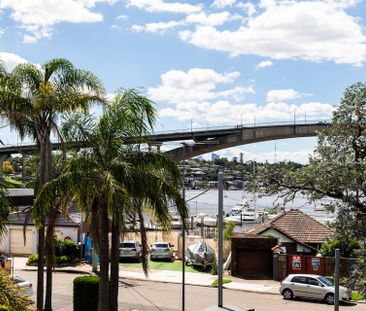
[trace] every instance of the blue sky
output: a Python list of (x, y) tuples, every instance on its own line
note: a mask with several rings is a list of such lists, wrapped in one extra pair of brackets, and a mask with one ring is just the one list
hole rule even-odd
[[(251, 1), (237, 0), (187, 1), (171, 0), (0, 0), (0, 55), (10, 71), (17, 63), (25, 61), (40, 64), (55, 57), (69, 58), (76, 66), (94, 71), (104, 82), (109, 95), (119, 88), (144, 87), (147, 95), (156, 102), (159, 115), (156, 130), (165, 130), (192, 127), (219, 126), (231, 124), (258, 122), (290, 121), (295, 111), (298, 120), (325, 119), (330, 117), (333, 106), (337, 105), (346, 86), (354, 82), (366, 80), (366, 59), (365, 2), (354, 0), (277, 1), (273, 0)], [(314, 148), (315, 138), (304, 138), (256, 144), (220, 151), (222, 155), (231, 158), (243, 150), (245, 158), (270, 161), (286, 159), (306, 162), (307, 156)], [(1, 138), (8, 143), (16, 143), (16, 136), (3, 129)]]

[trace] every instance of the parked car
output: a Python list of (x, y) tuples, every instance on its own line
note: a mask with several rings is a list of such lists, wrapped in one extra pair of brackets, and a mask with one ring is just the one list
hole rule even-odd
[(28, 281), (27, 281), (22, 278), (18, 276), (14, 276), (13, 279), (16, 284), (16, 285), (21, 291), (21, 293), (22, 295), (31, 296), (33, 295), (33, 290), (32, 283)]
[(159, 259), (163, 260), (167, 260), (174, 261), (173, 251), (172, 247), (174, 246), (167, 242), (155, 242), (151, 247), (150, 261), (151, 260), (159, 260)]
[(119, 247), (120, 253), (120, 260), (135, 260), (139, 261), (141, 257), (141, 252), (139, 243), (136, 241), (125, 241), (121, 243), (120, 244), (120, 249)]
[[(289, 274), (281, 283), (280, 292), (284, 299), (291, 299), (294, 297), (298, 297), (315, 299), (322, 300), (329, 304), (334, 304), (334, 298), (335, 288), (333, 284), (330, 280), (323, 276), (310, 274)], [(348, 301), (351, 299), (351, 291), (345, 287), (339, 286), (339, 300)]]

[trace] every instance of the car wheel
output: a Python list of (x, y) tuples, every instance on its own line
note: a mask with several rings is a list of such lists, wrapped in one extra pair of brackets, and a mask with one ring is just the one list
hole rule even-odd
[(334, 303), (334, 294), (330, 293), (328, 294), (327, 294), (325, 298), (325, 302), (330, 305), (333, 305)]
[(290, 289), (286, 289), (284, 290), (283, 290), (282, 294), (284, 299), (289, 300), (291, 300), (293, 297), (293, 293)]

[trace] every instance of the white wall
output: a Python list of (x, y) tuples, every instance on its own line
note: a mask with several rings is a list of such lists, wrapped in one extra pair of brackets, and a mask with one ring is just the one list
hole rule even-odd
[(294, 241), (281, 233), (278, 231), (272, 228), (270, 228), (260, 234), (263, 236), (268, 235), (270, 235), (274, 237), (278, 238), (278, 242), (281, 243), (294, 243)]
[[(78, 232), (78, 228), (76, 227), (55, 227), (55, 230), (59, 236), (59, 238), (63, 240), (64, 238), (68, 236), (69, 237), (77, 243), (79, 240)], [(14, 229), (23, 230), (23, 226), (21, 225), (7, 225), (6, 228), (7, 232), (2, 243), (0, 243), (0, 253), (4, 253), (9, 254), (10, 248), (10, 229)], [(28, 224), (27, 229), (32, 229), (32, 252), (33, 254), (37, 253), (37, 245), (38, 237), (36, 227), (33, 225), (29, 225)]]

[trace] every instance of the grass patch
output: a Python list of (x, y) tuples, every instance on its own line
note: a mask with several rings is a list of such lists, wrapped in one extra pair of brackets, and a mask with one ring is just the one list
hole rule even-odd
[(361, 293), (353, 292), (352, 295), (351, 299), (354, 301), (363, 300), (364, 298), (364, 297)]
[[(211, 286), (216, 287), (218, 287), (218, 279), (215, 279), (211, 285)], [(232, 281), (233, 280), (227, 279), (223, 279), (223, 284), (231, 283)]]
[[(159, 270), (182, 271), (182, 262), (177, 260), (173, 262), (155, 261), (149, 261), (149, 267), (150, 269)], [(142, 264), (140, 263), (130, 263), (124, 262), (120, 264), (121, 269), (122, 268), (141, 268), (142, 270)], [(201, 270), (194, 268), (190, 266), (186, 266), (185, 269), (186, 272), (206, 272)]]

